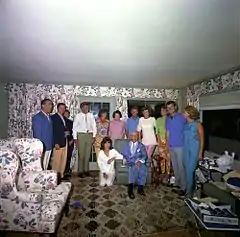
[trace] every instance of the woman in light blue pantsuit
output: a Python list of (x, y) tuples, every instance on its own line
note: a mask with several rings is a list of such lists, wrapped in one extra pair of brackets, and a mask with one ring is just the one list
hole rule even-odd
[(199, 159), (202, 159), (203, 148), (204, 142), (204, 133), (202, 124), (198, 121), (199, 115), (199, 113), (197, 109), (193, 106), (186, 106), (184, 113), (185, 116), (187, 120), (187, 124), (185, 125), (184, 132), (184, 157), (183, 161), (186, 181), (186, 195), (190, 197), (193, 195), (194, 188), (195, 172), (198, 162)]

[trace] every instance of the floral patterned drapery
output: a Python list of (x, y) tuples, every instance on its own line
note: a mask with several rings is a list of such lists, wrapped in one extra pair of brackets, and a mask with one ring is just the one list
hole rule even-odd
[(73, 116), (80, 111), (80, 105), (81, 101), (79, 99), (80, 96), (107, 97), (116, 97), (116, 108), (120, 110), (126, 119), (128, 110), (127, 103), (127, 98), (144, 98), (177, 100), (179, 95), (179, 91), (174, 89), (152, 89), (130, 88), (125, 88), (93, 86), (60, 85), (20, 83), (22, 84), (13, 83), (6, 85), (9, 101), (8, 115), (9, 119), (8, 130), (8, 135), (12, 137), (31, 137), (32, 132), (31, 125), (31, 120), (33, 115), (40, 110), (40, 101), (45, 98), (50, 98), (55, 105), (60, 102), (65, 103), (69, 109), (72, 116)]
[(199, 97), (202, 95), (212, 93), (218, 93), (222, 91), (231, 90), (237, 89), (240, 88), (240, 70), (236, 70), (235, 72), (229, 73), (223, 75), (212, 79), (206, 80), (200, 83), (187, 87), (186, 94), (187, 104), (190, 104), (195, 106), (199, 109)]

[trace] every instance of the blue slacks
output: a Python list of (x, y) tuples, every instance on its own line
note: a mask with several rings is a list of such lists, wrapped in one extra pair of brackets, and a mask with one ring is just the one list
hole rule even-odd
[(133, 184), (137, 183), (140, 186), (144, 186), (146, 182), (147, 176), (147, 166), (145, 164), (141, 164), (139, 168), (137, 168), (134, 166), (129, 167), (129, 184)]
[(175, 179), (176, 177), (175, 185), (179, 186), (183, 192), (186, 188), (186, 179), (184, 171), (184, 163), (183, 158), (184, 160), (183, 154), (184, 156), (184, 151), (182, 147), (177, 147), (175, 148), (170, 148), (170, 157), (174, 173)]
[(195, 183), (195, 171), (197, 167), (198, 163), (199, 145), (199, 143), (195, 142), (191, 143), (193, 144), (188, 144), (188, 146), (184, 147), (184, 168), (186, 180), (186, 193), (189, 194), (193, 194)]

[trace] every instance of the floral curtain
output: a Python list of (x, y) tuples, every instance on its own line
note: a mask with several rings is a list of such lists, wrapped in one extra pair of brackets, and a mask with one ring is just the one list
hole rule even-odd
[(188, 104), (193, 105), (199, 108), (199, 97), (205, 94), (214, 93), (225, 92), (223, 91), (239, 89), (240, 87), (240, 70), (233, 71), (235, 72), (225, 74), (221, 76), (208, 80), (206, 80), (200, 83), (187, 87), (186, 94), (187, 105)]
[(179, 91), (174, 89), (152, 89), (130, 88), (104, 87), (96, 86), (82, 86), (70, 85), (36, 84), (23, 83), (19, 84), (7, 84), (6, 89), (8, 94), (9, 104), (9, 114), (8, 135), (11, 137), (32, 137), (32, 122), (31, 124), (32, 116), (40, 110), (40, 101), (45, 98), (50, 98), (55, 105), (60, 102), (65, 103), (70, 111), (72, 117), (80, 111), (80, 105), (81, 101), (79, 99), (80, 96), (107, 97), (115, 97), (116, 101), (116, 109), (120, 110), (125, 118), (127, 117), (128, 108), (127, 103), (127, 98), (144, 98), (177, 100), (179, 95)]

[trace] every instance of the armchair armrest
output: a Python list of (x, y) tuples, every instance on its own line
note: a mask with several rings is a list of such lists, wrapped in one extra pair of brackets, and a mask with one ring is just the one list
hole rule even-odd
[(117, 159), (116, 158), (115, 163), (116, 169), (118, 169), (124, 166), (125, 166), (124, 163), (124, 158), (123, 160)]
[(39, 192), (40, 192), (48, 190), (53, 190), (57, 187), (58, 183), (58, 176), (57, 172), (53, 171), (45, 170), (47, 171), (33, 171), (23, 172), (23, 175), (24, 183), (28, 192), (34, 192), (32, 193)]
[(17, 197), (18, 201), (32, 203), (40, 203), (43, 199), (43, 197), (41, 193), (31, 193), (19, 191), (17, 193)]
[(123, 164), (123, 160), (119, 159), (116, 159), (115, 162), (117, 165), (121, 164), (122, 165)]

